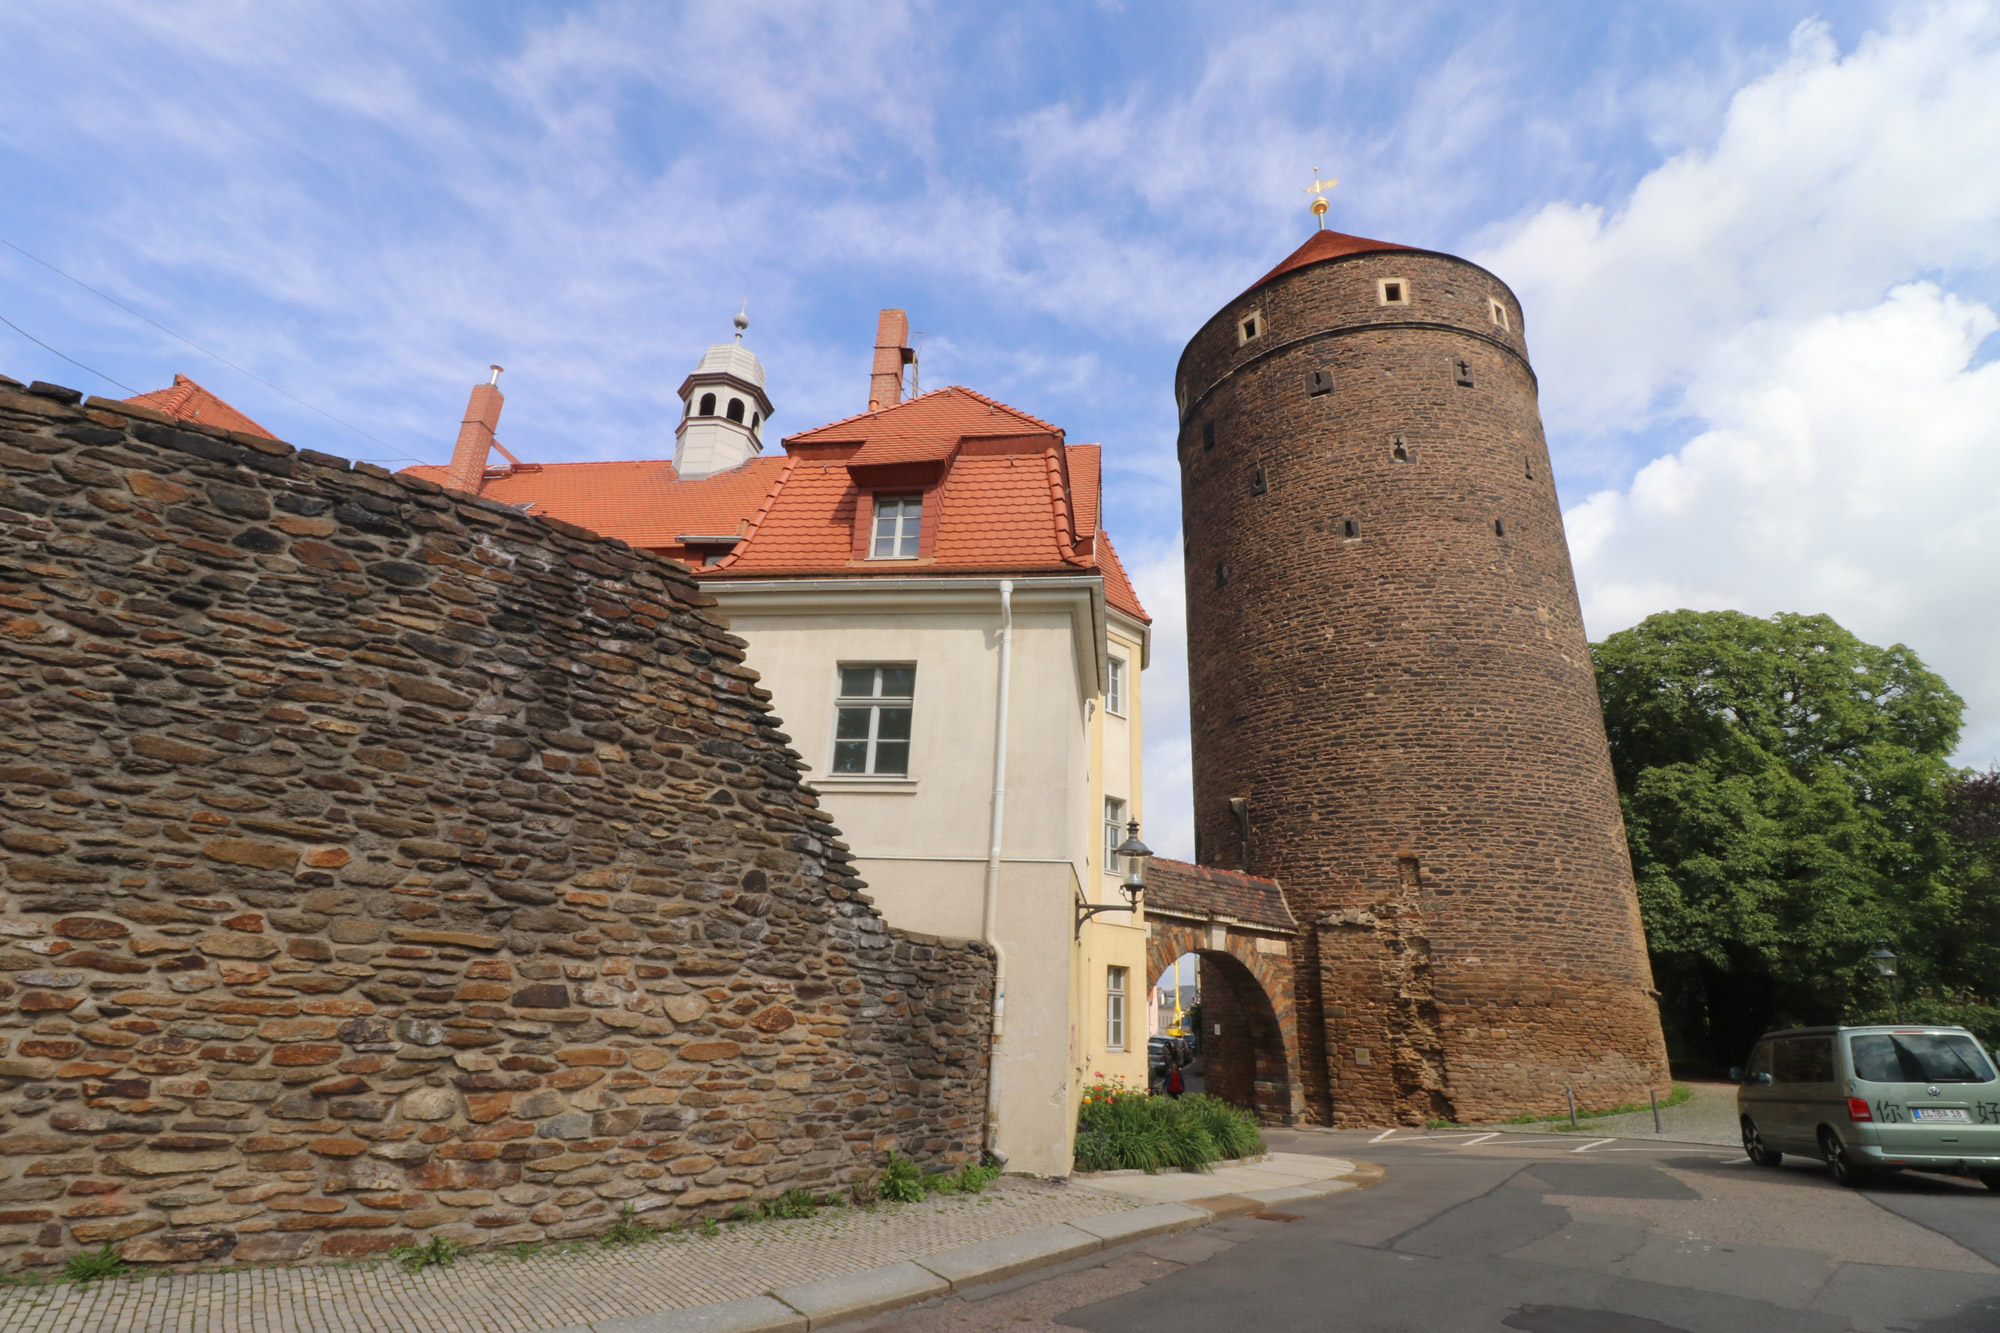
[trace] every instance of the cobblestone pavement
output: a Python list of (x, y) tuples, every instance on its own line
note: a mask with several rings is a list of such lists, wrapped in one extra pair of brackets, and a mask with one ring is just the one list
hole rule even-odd
[(270, 1268), (201, 1274), (151, 1275), (90, 1285), (21, 1289), (0, 1293), (0, 1333), (421, 1333), (538, 1333), (603, 1319), (737, 1299), (781, 1287), (888, 1264), (1080, 1217), (1121, 1211), (1139, 1205), (1103, 1193), (1028, 1179), (1003, 1179), (982, 1196), (827, 1213), (812, 1219), (742, 1224), (716, 1237), (668, 1238), (637, 1246), (532, 1257), (474, 1256), (412, 1276), (385, 1262), (363, 1266)]

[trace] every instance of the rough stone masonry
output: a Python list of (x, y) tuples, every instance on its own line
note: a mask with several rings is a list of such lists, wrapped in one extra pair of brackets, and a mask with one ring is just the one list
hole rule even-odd
[(472, 1246), (591, 1235), (626, 1201), (661, 1218), (702, 1214), (799, 1185), (831, 1189), (873, 1172), (889, 1147), (942, 1166), (978, 1150), (992, 963), (984, 948), (885, 928), (731, 636), (682, 566), (564, 524), (271, 440), (189, 427), (146, 409), (0, 378), (0, 1265), (29, 1269), (108, 1242), (131, 1261), (277, 1260), (364, 1255), (441, 1235)]

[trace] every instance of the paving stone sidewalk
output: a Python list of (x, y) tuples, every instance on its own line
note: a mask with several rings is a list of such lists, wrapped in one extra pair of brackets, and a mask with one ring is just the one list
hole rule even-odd
[(1141, 1207), (1139, 1199), (1044, 1181), (1011, 1178), (998, 1181), (986, 1194), (738, 1225), (713, 1238), (662, 1239), (637, 1246), (517, 1259), (509, 1255), (467, 1256), (451, 1267), (411, 1275), (392, 1265), (273, 1268), (202, 1274), (168, 1275), (0, 1292), (0, 1333), (537, 1333), (619, 1318), (736, 1300), (1071, 1221)]

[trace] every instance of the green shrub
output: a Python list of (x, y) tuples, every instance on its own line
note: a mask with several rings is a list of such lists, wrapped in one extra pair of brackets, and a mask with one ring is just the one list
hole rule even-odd
[(915, 1163), (892, 1151), (875, 1187), (880, 1197), (895, 1202), (916, 1202), (922, 1200), (926, 1193), (924, 1175)]
[(770, 1212), (775, 1217), (792, 1219), (813, 1217), (816, 1213), (817, 1203), (811, 1191), (803, 1187), (795, 1187), (786, 1191), (769, 1205)]
[(953, 1172), (928, 1175), (925, 1180), (926, 1189), (931, 1193), (948, 1194), (981, 1194), (988, 1184), (999, 1176), (1000, 1172), (997, 1166), (982, 1165), (968, 1162)]
[(1265, 1146), (1253, 1116), (1209, 1096), (1189, 1096), (1173, 1099), (1126, 1087), (1119, 1080), (1100, 1081), (1087, 1087), (1080, 1109), (1075, 1155), (1078, 1170), (1138, 1169), (1150, 1173), (1169, 1168), (1187, 1171), (1207, 1171), (1222, 1158), (1237, 1158), (1262, 1152)]
[(86, 1283), (103, 1278), (119, 1277), (125, 1273), (127, 1266), (125, 1261), (113, 1251), (111, 1244), (107, 1242), (100, 1251), (75, 1254), (69, 1258), (64, 1271), (64, 1277), (76, 1283)]

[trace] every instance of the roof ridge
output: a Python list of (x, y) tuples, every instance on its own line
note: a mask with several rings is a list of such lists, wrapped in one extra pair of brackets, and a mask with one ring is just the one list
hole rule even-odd
[(963, 394), (979, 402), (1006, 412), (1024, 422), (1032, 424), (1038, 431), (1062, 436), (1062, 428), (1002, 401), (980, 393), (966, 386), (954, 384), (920, 394), (887, 407), (859, 412), (782, 438), (780, 443), (789, 444), (795, 441), (809, 444), (819, 442), (805, 438), (872, 417), (884, 417), (908, 407), (942, 395)]

